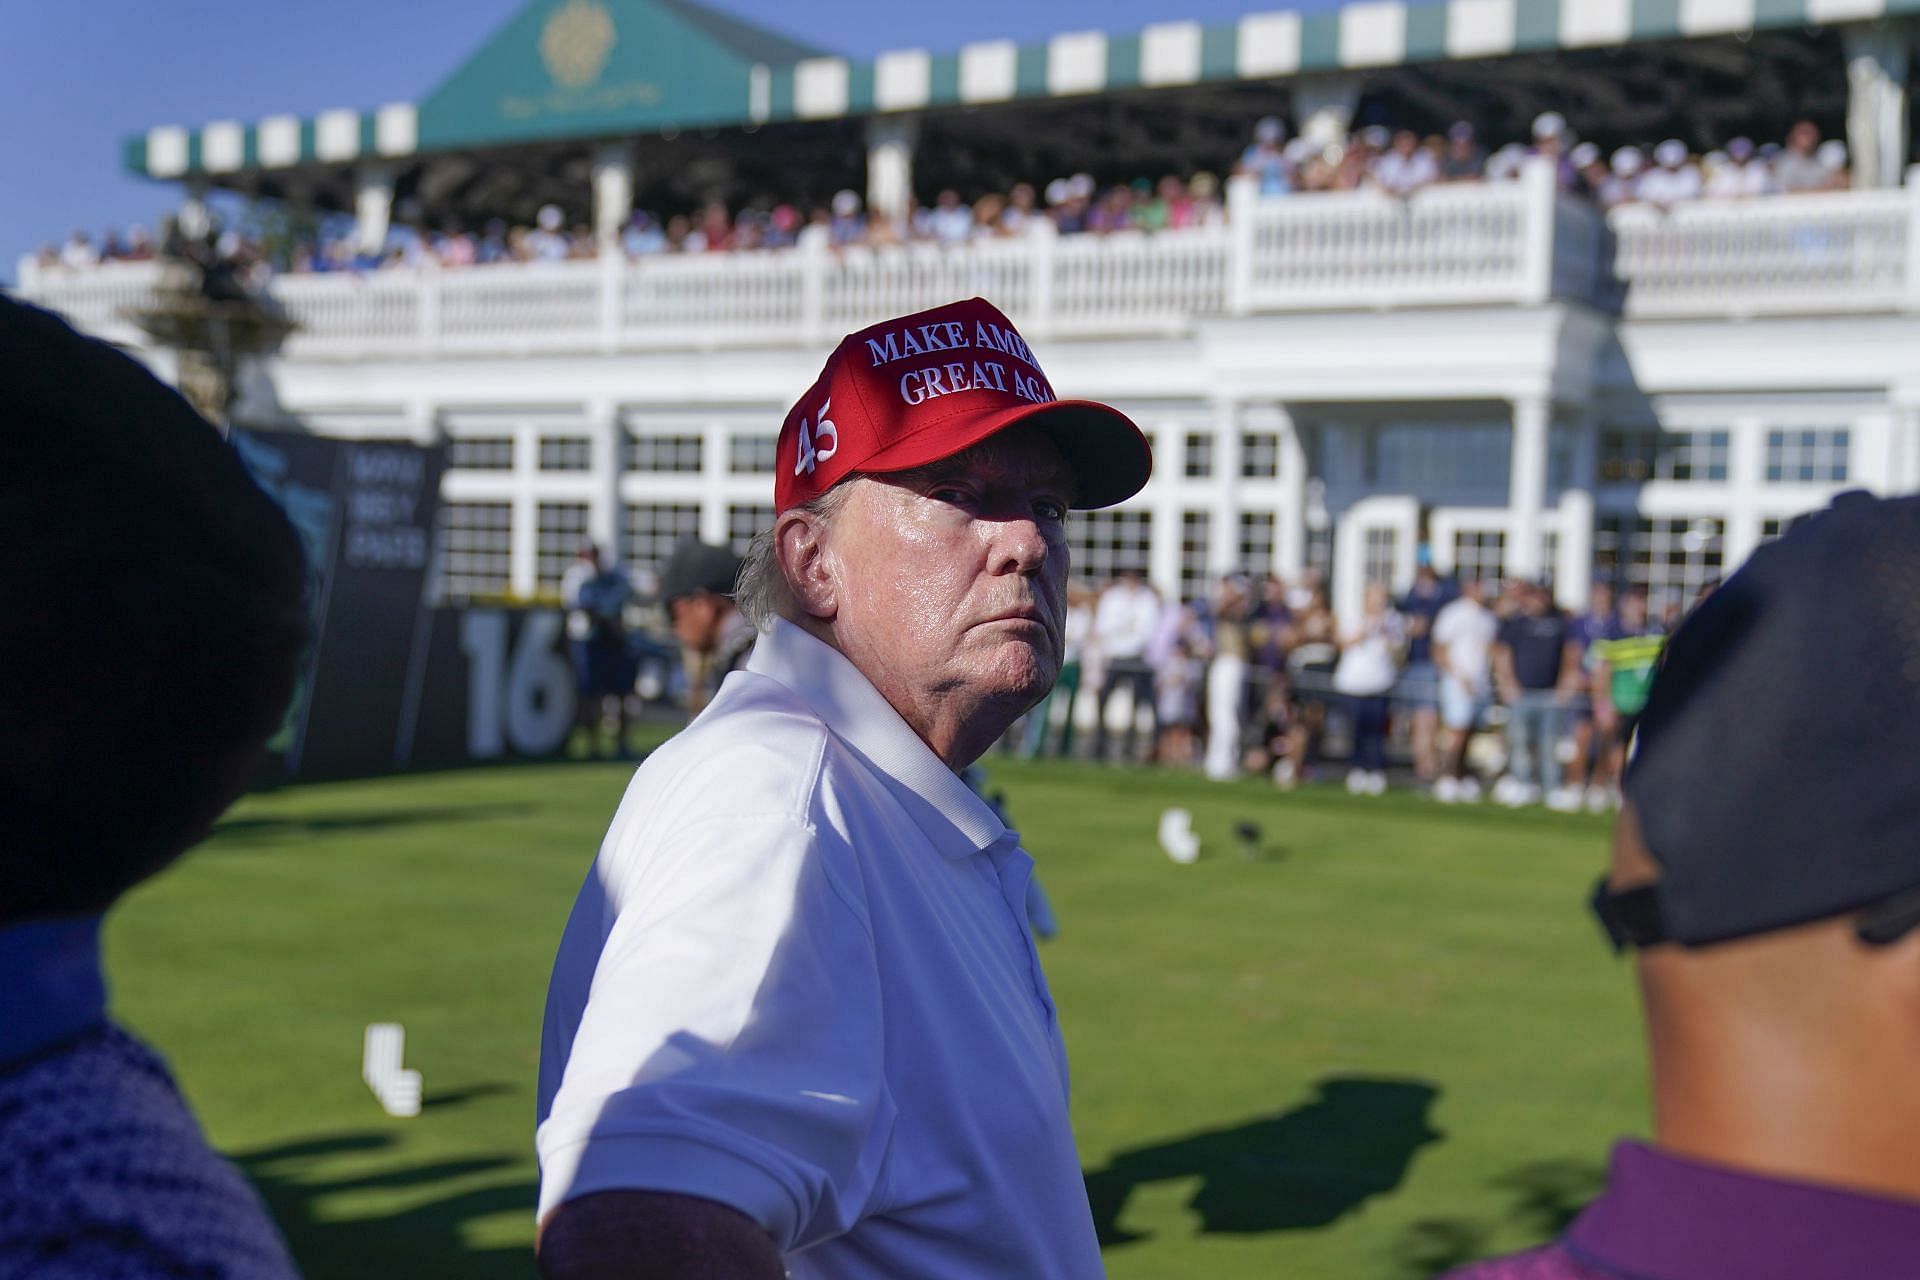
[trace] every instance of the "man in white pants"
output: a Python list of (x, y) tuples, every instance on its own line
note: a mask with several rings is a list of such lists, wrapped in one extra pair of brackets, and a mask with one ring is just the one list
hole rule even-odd
[(880, 324), (844, 339), (779, 434), (775, 527), (750, 550), (735, 601), (763, 633), (749, 660), (687, 731), (655, 753), (635, 775), (563, 935), (550, 988), (539, 1077), (540, 1269), (552, 1280), (623, 1276), (665, 1280), (1097, 1280), (1103, 1268), (1068, 1119), (1065, 1051), (1024, 912), (1032, 859), (959, 774), (1047, 691), (1062, 663), (1069, 507), (1111, 505), (1140, 490), (1152, 467), (1144, 436), (1111, 407), (1055, 398), (1031, 351), (998, 310), (978, 298)]
[(1443, 607), (1435, 619), (1431, 633), (1433, 659), (1439, 678), (1441, 720), (1448, 737), (1443, 768), (1432, 792), (1441, 803), (1474, 802), (1480, 798), (1479, 782), (1466, 772), (1465, 758), (1473, 729), (1490, 702), (1490, 653), (1498, 633), (1498, 621), (1484, 603), (1485, 585), (1475, 577), (1462, 581), (1460, 596)]

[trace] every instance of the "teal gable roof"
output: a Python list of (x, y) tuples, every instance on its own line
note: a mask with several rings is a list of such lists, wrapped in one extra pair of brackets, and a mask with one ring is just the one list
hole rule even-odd
[(754, 67), (785, 67), (821, 51), (685, 0), (533, 0), (419, 104), (419, 148), (425, 150), (737, 123), (749, 117)]

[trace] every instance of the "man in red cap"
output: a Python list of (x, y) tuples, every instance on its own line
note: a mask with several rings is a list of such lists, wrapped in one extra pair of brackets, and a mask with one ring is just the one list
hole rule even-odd
[(1068, 509), (1119, 503), (1147, 483), (1152, 456), (1138, 428), (1108, 405), (1057, 399), (1028, 344), (996, 308), (975, 298), (877, 325), (845, 338), (785, 421), (778, 444), (775, 525), (755, 540), (735, 601), (762, 634), (745, 669), (729, 677), (702, 717), (637, 771), (564, 933), (549, 994), (540, 1066), (541, 1268), (547, 1277), (700, 1277), (704, 1280), (1091, 1279), (1104, 1274), (1068, 1120), (1066, 1063), (1050, 996), (1022, 913), (1032, 860), (959, 774), (1050, 688), (1063, 659)]

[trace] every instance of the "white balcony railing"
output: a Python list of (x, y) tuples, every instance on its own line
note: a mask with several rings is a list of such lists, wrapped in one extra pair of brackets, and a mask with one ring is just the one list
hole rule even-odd
[[(1151, 235), (1057, 238), (1049, 227), (1034, 235), (955, 248), (796, 250), (476, 268), (281, 277), (271, 289), (299, 325), (287, 354), (320, 359), (773, 345), (822, 342), (866, 323), (977, 293), (998, 303), (1035, 337), (1179, 333), (1206, 316), (1465, 305), (1534, 305), (1561, 298), (1651, 318), (1920, 310), (1920, 181), (1904, 189), (1686, 205), (1668, 213), (1632, 206), (1604, 221), (1589, 205), (1555, 192), (1550, 169), (1535, 165), (1515, 184), (1434, 188), (1404, 200), (1365, 191), (1261, 200), (1235, 182), (1227, 225)], [(23, 268), (22, 293), (117, 341), (139, 341), (128, 317), (152, 295), (154, 267), (112, 264), (80, 272)]]

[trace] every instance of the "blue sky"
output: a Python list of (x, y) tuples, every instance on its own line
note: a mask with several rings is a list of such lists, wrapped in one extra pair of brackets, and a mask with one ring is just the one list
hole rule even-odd
[[(333, 106), (364, 107), (421, 97), (521, 6), (524, 0), (330, 0), (322, 6), (267, 0), (0, 0), (0, 282), (13, 280), (18, 257), (81, 226), (97, 238), (105, 228), (153, 222), (177, 200), (177, 188), (124, 176), (119, 167), (120, 139), (160, 124), (198, 125), (224, 118), (250, 120), (282, 111), (308, 116)], [(1001, 37), (1027, 41), (1074, 29), (1124, 30), (1177, 17), (1217, 22), (1259, 9), (1328, 10), (1339, 0), (979, 0), (963, 5), (877, 3), (866, 0), (725, 0), (719, 7), (849, 56), (868, 57), (891, 48), (953, 49), (968, 41)]]

